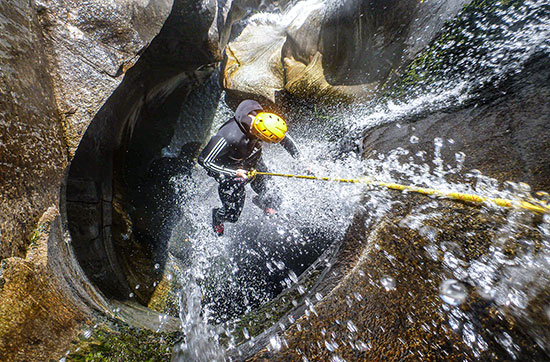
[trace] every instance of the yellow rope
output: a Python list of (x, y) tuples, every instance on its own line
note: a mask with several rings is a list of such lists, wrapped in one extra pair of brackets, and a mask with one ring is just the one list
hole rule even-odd
[(249, 177), (252, 178), (258, 175), (274, 176), (291, 178), (317, 180), (350, 183), (359, 183), (401, 191), (407, 191), (427, 195), (458, 200), (475, 203), (481, 203), (490, 202), (502, 207), (513, 208), (520, 208), (543, 214), (550, 213), (550, 206), (546, 205), (539, 205), (523, 201), (515, 201), (507, 199), (496, 198), (492, 198), (471, 194), (452, 192), (446, 192), (434, 189), (403, 185), (372, 180), (367, 178), (351, 179), (320, 177), (308, 175), (298, 175), (264, 172), (253, 170), (249, 172)]

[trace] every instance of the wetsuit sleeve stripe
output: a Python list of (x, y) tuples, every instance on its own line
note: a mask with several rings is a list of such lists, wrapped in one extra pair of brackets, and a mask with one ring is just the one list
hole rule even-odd
[(211, 152), (207, 155), (204, 161), (204, 167), (211, 170), (211, 171), (215, 171), (220, 173), (229, 175), (234, 176), (236, 175), (236, 170), (225, 168), (218, 164), (214, 163), (214, 161), (228, 143), (222, 137), (216, 144), (213, 148)]
[(225, 145), (225, 141), (222, 137), (215, 145), (213, 148), (206, 157), (204, 161), (205, 163), (209, 163), (212, 159), (215, 159), (219, 153), (222, 147), (223, 148)]

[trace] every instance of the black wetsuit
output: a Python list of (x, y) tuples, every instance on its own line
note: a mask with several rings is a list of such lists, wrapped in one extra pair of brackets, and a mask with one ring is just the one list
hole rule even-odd
[[(235, 178), (237, 169), (268, 171), (262, 159), (262, 153), (261, 142), (249, 132), (252, 118), (248, 115), (252, 112), (262, 111), (262, 108), (258, 102), (250, 100), (245, 100), (239, 104), (234, 117), (225, 123), (211, 139), (199, 156), (198, 163), (205, 168), (208, 174), (219, 182), (219, 195), (222, 202), (222, 207), (214, 211), (216, 220), (220, 221), (236, 222), (241, 214), (245, 199), (245, 185), (249, 181), (253, 190), (259, 195), (254, 198), (254, 203), (261, 208), (270, 208), (277, 209), (281, 201), (274, 188), (269, 193), (266, 184), (266, 176), (257, 175), (252, 181)], [(287, 134), (280, 144), (294, 157), (298, 157), (298, 150), (291, 138)]]

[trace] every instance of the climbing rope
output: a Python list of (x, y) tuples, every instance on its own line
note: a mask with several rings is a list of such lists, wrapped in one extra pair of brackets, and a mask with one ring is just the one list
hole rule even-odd
[(366, 177), (357, 179), (332, 178), (328, 177), (321, 177), (310, 175), (299, 175), (265, 172), (250, 170), (248, 176), (251, 178), (260, 175), (291, 178), (317, 180), (337, 182), (348, 183), (357, 183), (395, 190), (411, 192), (432, 196), (451, 199), (480, 204), (489, 202), (502, 207), (526, 209), (540, 214), (550, 213), (550, 206), (543, 204), (536, 204), (520, 200), (517, 201), (513, 200), (498, 198), (492, 198), (471, 194), (452, 192), (447, 192), (435, 189), (404, 185), (373, 180)]

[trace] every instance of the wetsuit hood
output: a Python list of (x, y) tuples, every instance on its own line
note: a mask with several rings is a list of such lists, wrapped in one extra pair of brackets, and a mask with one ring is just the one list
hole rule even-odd
[(250, 112), (263, 110), (262, 106), (256, 101), (252, 100), (243, 100), (238, 106), (235, 112), (235, 119), (243, 128), (247, 130), (248, 135), (251, 126), (252, 120), (250, 117), (247, 117)]

